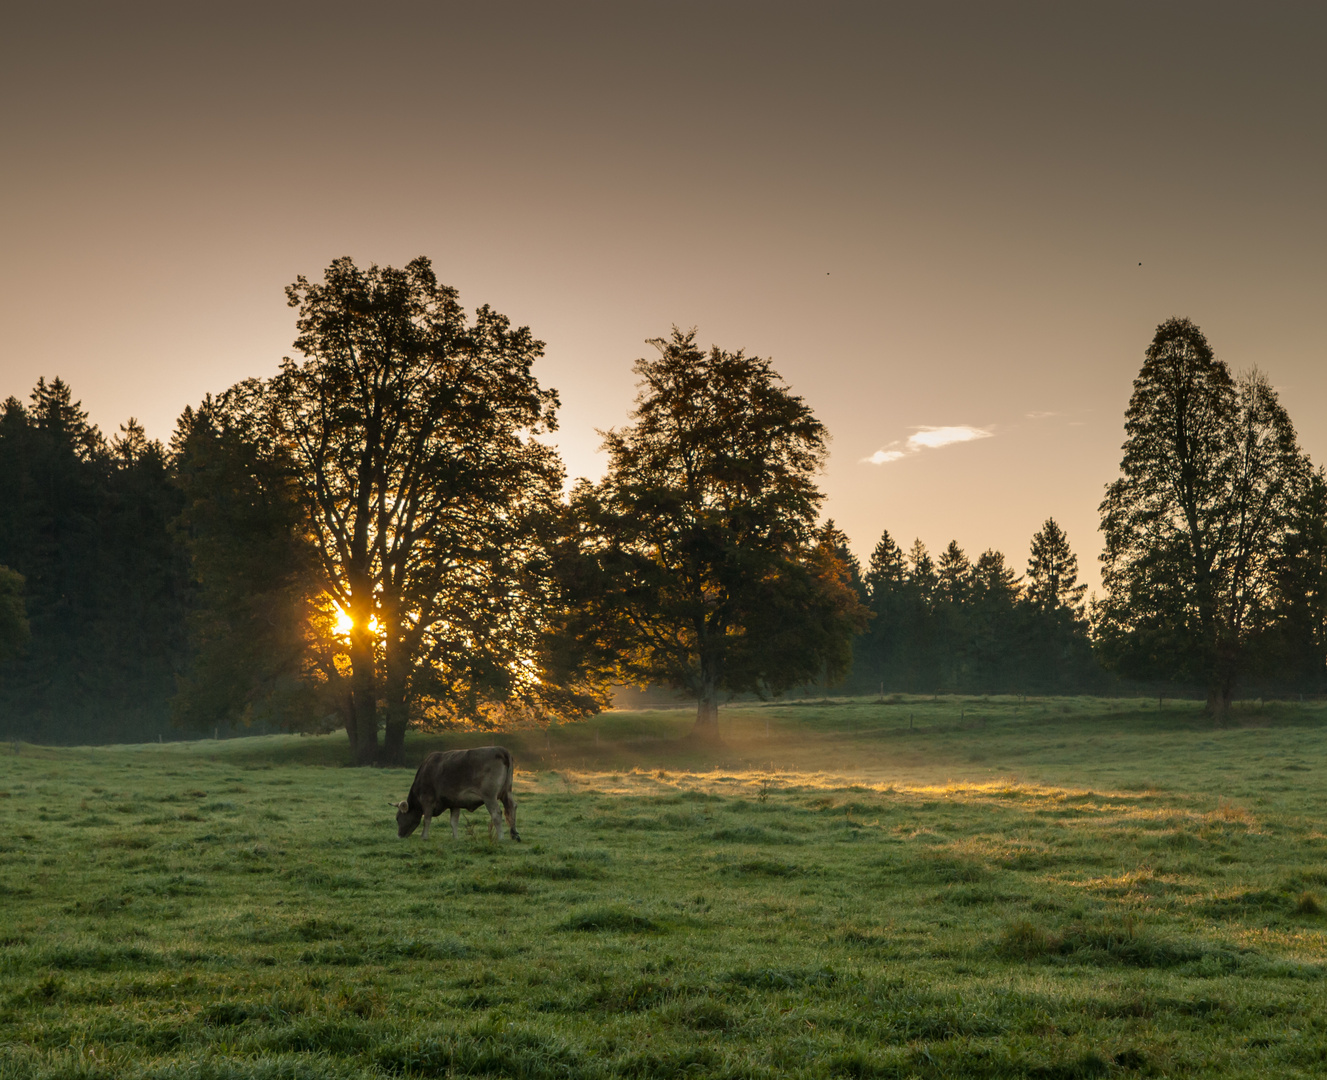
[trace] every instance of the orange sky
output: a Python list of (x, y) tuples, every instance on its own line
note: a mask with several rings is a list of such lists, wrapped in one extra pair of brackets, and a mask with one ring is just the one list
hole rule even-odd
[(1326, 9), (1319, 4), (729, 4), (501, 3), (51, 5), (8, 14), (0, 43), (1, 394), (25, 398), (39, 375), (62, 375), (108, 433), (132, 413), (164, 439), (182, 407), (249, 375), (270, 375), (295, 334), (282, 286), (340, 256), (399, 265), (424, 253), (469, 306), (488, 302), (548, 342), (539, 377), (563, 395), (561, 447), (571, 475), (598, 475), (597, 428), (623, 423), (634, 392), (630, 363), (673, 324), (698, 327), (701, 340), (768, 356), (834, 433), (826, 504), (864, 560), (884, 527), (901, 542), (1000, 548), (1021, 571), (1031, 535), (1049, 514), (1059, 519), (1094, 584), (1098, 501), (1116, 472), (1129, 386), (1157, 323), (1174, 314), (1194, 318), (1230, 366), (1267, 370), (1316, 462), (1327, 461), (1327, 364), (1321, 337), (1327, 244)]

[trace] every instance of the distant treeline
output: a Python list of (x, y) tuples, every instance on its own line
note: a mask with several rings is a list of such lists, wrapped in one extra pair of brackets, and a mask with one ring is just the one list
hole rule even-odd
[(877, 544), (864, 575), (856, 573), (863, 600), (874, 615), (868, 630), (853, 640), (854, 663), (847, 685), (857, 693), (877, 689), (911, 692), (1048, 693), (1103, 692), (1116, 685), (1093, 657), (1084, 597), (1086, 586), (1077, 582), (1078, 562), (1057, 522), (1049, 518), (1033, 539), (1026, 574), (1020, 576), (999, 551), (986, 550), (973, 563), (953, 540), (935, 560), (919, 539), (904, 553), (887, 531)]
[(554, 427), (557, 398), (530, 374), (543, 344), (484, 306), (469, 323), (451, 288), (437, 284), (428, 261), (364, 271), (345, 258), (329, 267), (324, 283), (291, 285), (302, 355), (270, 380), (248, 380), (183, 412), (169, 447), (150, 439), (132, 418), (107, 440), (60, 379), (40, 380), (26, 404), (10, 396), (0, 416), (0, 731), (45, 743), (126, 741), (233, 726), (347, 731), (358, 763), (402, 761), (406, 728), (580, 717), (606, 704), (612, 684), (666, 686), (697, 703), (697, 737), (717, 737), (717, 703), (734, 695), (828, 692), (1095, 693), (1199, 690), (1219, 718), (1235, 693), (1320, 693), (1327, 687), (1327, 481), (1299, 449), (1289, 418), (1260, 373), (1233, 378), (1187, 319), (1161, 324), (1134, 387), (1120, 476), (1102, 502), (1104, 595), (1089, 602), (1068, 537), (1052, 518), (1033, 536), (1024, 568), (991, 549), (972, 559), (953, 542), (935, 557), (917, 540), (906, 552), (885, 532), (863, 570), (833, 522), (819, 523), (828, 432), (764, 359), (695, 344), (693, 331), (651, 341), (659, 357), (636, 361), (640, 390), (629, 425), (604, 433), (610, 468), (598, 485), (582, 481), (564, 498), (561, 462), (533, 433)]
[(169, 453), (132, 419), (108, 441), (73, 399), (69, 387), (58, 379), (38, 382), (27, 407), (11, 396), (0, 414), (0, 563), (22, 575), (21, 595), (28, 628), (27, 639), (0, 668), (0, 716), (9, 735), (51, 742), (145, 740), (169, 729), (169, 703), (190, 654), (186, 628), (191, 593), (189, 560), (175, 528), (184, 501), (174, 481)]

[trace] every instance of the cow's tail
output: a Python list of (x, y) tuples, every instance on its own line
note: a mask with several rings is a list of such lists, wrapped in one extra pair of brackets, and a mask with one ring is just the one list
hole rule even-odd
[(507, 818), (510, 836), (513, 841), (520, 842), (521, 838), (516, 828), (516, 801), (512, 791), (514, 781), (515, 769), (514, 758), (506, 748), (502, 748), (507, 772), (506, 781), (503, 788), (501, 798)]

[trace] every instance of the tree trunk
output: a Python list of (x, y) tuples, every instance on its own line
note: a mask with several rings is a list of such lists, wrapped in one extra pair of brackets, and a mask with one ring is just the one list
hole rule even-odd
[(1222, 724), (1229, 717), (1233, 695), (1233, 686), (1227, 681), (1219, 685), (1210, 687), (1208, 692), (1206, 705), (1207, 711), (1211, 714), (1218, 725)]
[(707, 697), (698, 698), (697, 715), (695, 725), (692, 733), (694, 737), (713, 742), (719, 741), (718, 717), (717, 713), (718, 707), (717, 695), (712, 694)]
[[(718, 723), (718, 707), (722, 668), (722, 657), (714, 655), (710, 650), (702, 648), (699, 659), (699, 678), (697, 688), (697, 719), (692, 731), (692, 738), (710, 742), (720, 742)], [(698, 635), (703, 643), (708, 629), (703, 623), (698, 628)]]
[(378, 756), (377, 710), (377, 691), (374, 668), (373, 641), (369, 635), (356, 626), (351, 634), (350, 657), (352, 668), (351, 710), (356, 734), (355, 763), (362, 766), (374, 764)]
[(354, 708), (353, 695), (350, 691), (339, 695), (339, 709), (342, 714), (352, 758), (357, 758), (358, 742), (356, 717)]
[(380, 761), (383, 765), (396, 766), (405, 765), (404, 739), (408, 723), (408, 707), (403, 695), (389, 693), (386, 708), (384, 739)]

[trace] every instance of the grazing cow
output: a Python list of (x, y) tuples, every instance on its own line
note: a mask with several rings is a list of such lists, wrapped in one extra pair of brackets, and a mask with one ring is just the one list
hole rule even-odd
[(498, 841), (502, 839), (502, 821), (505, 808), (511, 840), (520, 840), (515, 824), (516, 802), (511, 790), (514, 773), (514, 761), (509, 751), (500, 745), (430, 753), (419, 767), (407, 799), (396, 804), (398, 836), (407, 838), (423, 820), (422, 838), (427, 839), (431, 819), (445, 810), (450, 811), (453, 838), (457, 838), (457, 826), (461, 810), (474, 811), (482, 805), (487, 807), (490, 815), (490, 836), (495, 829)]

